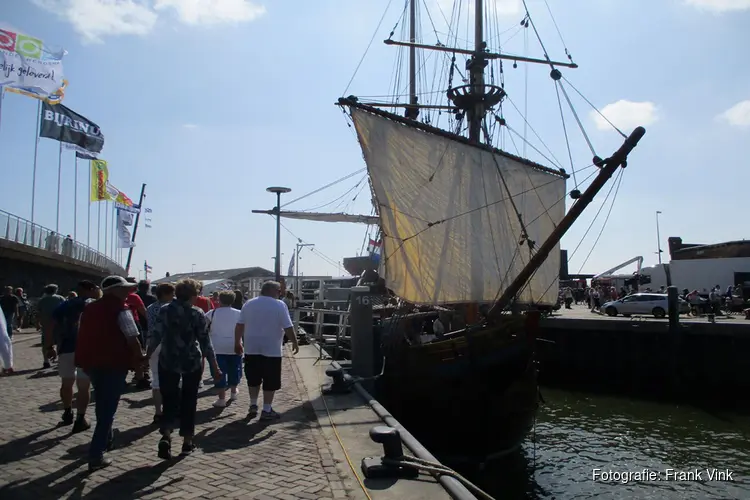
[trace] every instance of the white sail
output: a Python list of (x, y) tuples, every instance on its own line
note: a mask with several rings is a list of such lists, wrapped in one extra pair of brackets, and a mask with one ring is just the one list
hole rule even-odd
[(375, 225), (379, 223), (379, 218), (376, 216), (340, 213), (323, 213), (311, 212), (289, 211), (281, 211), (279, 216), (287, 218), (326, 222), (338, 222), (361, 223)]
[[(494, 301), (530, 259), (528, 245), (520, 245), (522, 228), (511, 202), (510, 192), (531, 239), (540, 245), (565, 215), (565, 177), (508, 155), (496, 154), (484, 148), (425, 131), (358, 108), (352, 108), (351, 112), (363, 151), (379, 212), (383, 240), (382, 259), (384, 263), (386, 284), (395, 294), (410, 302), (418, 304), (439, 304)], [(559, 244), (519, 296), (519, 301), (552, 304), (557, 301), (560, 266)], [(499, 170), (508, 186), (506, 191)]]

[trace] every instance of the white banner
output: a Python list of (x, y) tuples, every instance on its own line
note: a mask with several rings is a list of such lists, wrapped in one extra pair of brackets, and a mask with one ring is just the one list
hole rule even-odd
[(0, 30), (0, 85), (23, 90), (29, 93), (43, 98), (51, 95), (64, 86), (62, 59), (66, 51), (51, 51), (40, 39), (6, 30)]
[(118, 218), (120, 223), (125, 226), (132, 226), (134, 218), (132, 212), (130, 212), (118, 209)]
[(98, 159), (98, 153), (92, 152), (85, 149), (77, 145), (65, 142), (61, 142), (61, 143), (65, 149), (74, 151), (79, 154), (79, 158), (92, 159)]
[(117, 227), (118, 243), (117, 248), (130, 248), (135, 245), (133, 245), (130, 231), (124, 223), (125, 221), (123, 215), (128, 215), (133, 216), (129, 213), (118, 209)]
[(118, 210), (128, 212), (134, 214), (140, 213), (140, 208), (133, 206), (128, 206), (118, 202), (115, 202), (115, 206)]

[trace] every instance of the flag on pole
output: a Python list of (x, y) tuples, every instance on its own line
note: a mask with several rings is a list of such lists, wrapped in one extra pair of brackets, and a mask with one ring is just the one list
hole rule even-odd
[(368, 249), (368, 253), (372, 254), (381, 252), (380, 251), (381, 245), (381, 241), (377, 241), (372, 239), (369, 240)]
[(59, 104), (63, 101), (68, 81), (64, 79), (60, 88), (45, 96), (44, 94), (29, 87), (18, 87), (18, 88), (7, 86), (3, 86), (2, 89), (8, 92), (14, 93), (42, 100), (47, 103), (54, 105)]
[(6, 87), (12, 91), (40, 99), (45, 99), (60, 91), (65, 85), (62, 60), (65, 54), (65, 50), (53, 50), (40, 39), (5, 29), (0, 29), (0, 66), (4, 69), (0, 73), (0, 87)]
[(148, 278), (148, 274), (152, 272), (152, 266), (148, 265), (147, 261), (144, 261), (144, 270), (146, 277), (147, 280)]
[(106, 201), (110, 198), (107, 193), (108, 177), (108, 168), (106, 160), (91, 160), (91, 175), (90, 198), (92, 202)]
[(289, 264), (288, 271), (287, 275), (291, 277), (292, 276), (294, 275), (295, 263), (295, 255), (296, 249), (293, 253)]
[(370, 238), (368, 246), (368, 252), (372, 261), (379, 263), (381, 255), (382, 241), (378, 240), (378, 241), (371, 239)]

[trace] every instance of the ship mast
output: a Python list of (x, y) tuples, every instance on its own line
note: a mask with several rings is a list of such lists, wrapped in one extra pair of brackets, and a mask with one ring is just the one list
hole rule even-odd
[(473, 98), (473, 106), (468, 109), (469, 129), (469, 140), (474, 143), (479, 143), (481, 134), (482, 124), (486, 110), (484, 104), (484, 70), (488, 63), (484, 55), (485, 45), (483, 38), (483, 0), (475, 0), (475, 23), (474, 52), (471, 58), (467, 63), (467, 68), (470, 74), (470, 86), (469, 93)]
[(416, 12), (417, 0), (410, 0), (410, 34), (409, 61), (409, 105), (405, 111), (405, 117), (409, 119), (417, 119), (419, 113), (416, 83), (417, 74), (416, 67)]

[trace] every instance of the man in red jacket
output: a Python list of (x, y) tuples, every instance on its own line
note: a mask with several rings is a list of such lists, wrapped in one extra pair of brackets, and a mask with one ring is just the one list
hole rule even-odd
[(96, 393), (95, 404), (96, 424), (89, 450), (89, 470), (93, 471), (110, 465), (111, 461), (104, 457), (104, 452), (112, 448), (113, 433), (112, 426), (121, 395), (125, 389), (127, 372), (145, 360), (138, 337), (139, 333), (132, 313), (126, 305), (126, 299), (136, 285), (118, 276), (109, 276), (102, 281), (101, 288), (103, 292), (102, 298), (86, 306), (81, 314), (75, 356), (76, 365), (82, 369), (90, 379)]

